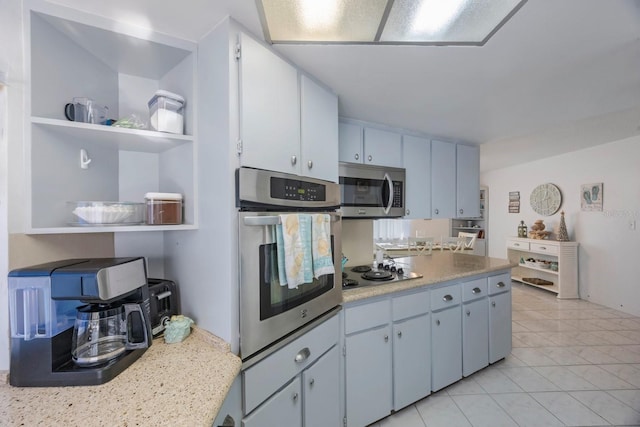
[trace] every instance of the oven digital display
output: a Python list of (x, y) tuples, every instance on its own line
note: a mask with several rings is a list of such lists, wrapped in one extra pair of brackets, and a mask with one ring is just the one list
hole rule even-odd
[(326, 188), (324, 184), (314, 183), (298, 180), (289, 179), (277, 177), (272, 177), (270, 181), (270, 192), (271, 198), (285, 200), (310, 201), (326, 201)]

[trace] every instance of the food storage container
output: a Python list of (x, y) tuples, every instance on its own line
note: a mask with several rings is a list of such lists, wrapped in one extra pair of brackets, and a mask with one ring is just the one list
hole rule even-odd
[(144, 203), (100, 201), (76, 201), (67, 203), (69, 214), (68, 221), (70, 225), (79, 226), (127, 225), (143, 224), (144, 220)]
[(156, 193), (153, 192), (145, 194), (146, 208), (146, 222), (150, 225), (173, 225), (182, 223), (182, 218), (183, 196), (179, 193)]
[(185, 99), (180, 95), (164, 90), (158, 90), (148, 103), (150, 118), (150, 124), (152, 128), (157, 131), (179, 134), (184, 134), (184, 109)]

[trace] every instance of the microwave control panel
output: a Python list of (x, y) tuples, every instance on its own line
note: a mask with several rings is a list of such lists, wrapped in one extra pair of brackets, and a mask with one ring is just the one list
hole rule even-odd
[(324, 184), (310, 182), (285, 178), (275, 177), (271, 177), (270, 189), (271, 197), (275, 199), (305, 201), (326, 201), (326, 188)]
[(393, 181), (393, 198), (392, 207), (403, 207), (403, 183), (398, 181)]

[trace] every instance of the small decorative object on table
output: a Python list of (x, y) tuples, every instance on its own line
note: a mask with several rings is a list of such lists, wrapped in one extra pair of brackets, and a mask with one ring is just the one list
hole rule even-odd
[(557, 240), (560, 241), (569, 241), (569, 238), (565, 221), (564, 215), (564, 211), (561, 211), (561, 216), (560, 220), (558, 236)]
[(525, 221), (520, 221), (520, 224), (517, 229), (518, 231), (518, 237), (522, 238), (526, 238), (527, 236), (527, 227), (524, 222)]
[(172, 343), (177, 343), (183, 341), (190, 333), (191, 325), (195, 322), (188, 317), (181, 315), (174, 315), (167, 324), (165, 328), (164, 335), (165, 342), (169, 344)]
[(534, 239), (546, 239), (552, 233), (548, 231), (544, 231), (545, 227), (545, 225), (542, 220), (538, 220), (534, 222), (535, 223), (531, 226), (531, 230), (529, 233), (529, 238)]

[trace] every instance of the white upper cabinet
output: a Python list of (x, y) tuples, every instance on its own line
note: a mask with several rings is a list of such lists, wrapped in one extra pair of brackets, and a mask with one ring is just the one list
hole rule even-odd
[(298, 174), (300, 165), (300, 111), (297, 69), (246, 34), (240, 34), (240, 89), (241, 165), (276, 171)]
[(336, 95), (321, 86), (305, 75), (301, 75), (301, 154), (300, 173), (303, 175), (335, 182), (338, 182), (338, 144), (339, 140), (338, 133), (338, 99)]
[(339, 126), (339, 160), (344, 162), (359, 163), (402, 168), (402, 134), (394, 132), (362, 126), (357, 124), (345, 122), (341, 122)]
[[(75, 10), (40, 1), (25, 2), (25, 70), (26, 80), (25, 173), (25, 232), (29, 234), (197, 229), (195, 182), (197, 172), (195, 162), (197, 149), (193, 136), (196, 125), (196, 101), (195, 84), (197, 56), (197, 44), (154, 32), (140, 33), (139, 28)], [(143, 203), (146, 192), (163, 192), (182, 193), (184, 200), (183, 224), (162, 226), (102, 224), (77, 226), (81, 221), (74, 217), (67, 202), (85, 201), (136, 202)], [(65, 117), (65, 105), (75, 97), (88, 97), (97, 105), (108, 108), (107, 119), (138, 118), (143, 123), (149, 121), (148, 102), (160, 88), (185, 97), (184, 120), (184, 134), (163, 133), (145, 128), (137, 129), (71, 121)], [(80, 159), (82, 150), (91, 162), (82, 167)]]
[(409, 219), (422, 219), (431, 217), (431, 142), (427, 139), (408, 135), (404, 135), (402, 143), (403, 161), (403, 166), (406, 171), (406, 198), (405, 196), (406, 209), (404, 218)]
[(246, 34), (240, 34), (240, 57), (239, 62), (241, 143), (239, 147), (241, 165), (246, 166), (318, 178), (338, 182), (338, 109), (337, 96), (297, 70), (295, 67)]
[(363, 163), (363, 127), (356, 124), (340, 122), (339, 125), (339, 160), (343, 162), (359, 163)]
[(457, 154), (456, 159), (456, 217), (461, 218), (475, 218), (480, 216), (480, 205), (478, 202), (478, 195), (480, 190), (479, 177), (479, 148), (476, 146), (470, 146), (457, 144), (456, 149)]
[(455, 217), (456, 200), (456, 144), (435, 140), (431, 140), (431, 217), (435, 219), (438, 218), (451, 218)]
[(387, 166), (401, 168), (402, 164), (401, 134), (383, 130), (364, 127), (364, 164)]

